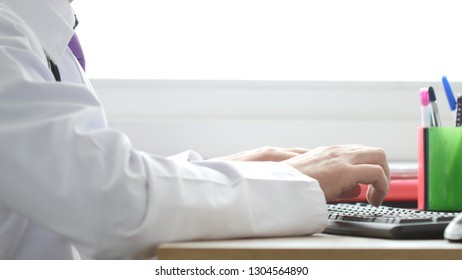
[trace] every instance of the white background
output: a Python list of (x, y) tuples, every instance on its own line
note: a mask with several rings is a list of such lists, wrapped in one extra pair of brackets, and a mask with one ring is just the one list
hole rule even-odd
[(305, 0), (100, 0), (76, 0), (73, 4), (80, 20), (80, 25), (77, 29), (88, 56), (88, 73), (91, 78), (102, 78), (236, 80), (312, 80), (435, 81), (445, 74), (452, 80), (462, 81), (462, 55), (462, 44), (460, 26), (460, 5), (457, 0), (329, 0), (325, 1)]

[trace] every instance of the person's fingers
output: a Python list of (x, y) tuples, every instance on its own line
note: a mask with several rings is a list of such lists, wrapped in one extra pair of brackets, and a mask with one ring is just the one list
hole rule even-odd
[(379, 148), (374, 148), (359, 146), (354, 149), (351, 145), (350, 149), (355, 152), (355, 156), (352, 160), (352, 164), (360, 165), (361, 164), (367, 164), (380, 165), (382, 168), (385, 174), (388, 179), (390, 178), (390, 172), (385, 152)]
[(309, 151), (308, 149), (302, 148), (288, 148), (284, 150), (288, 151), (286, 152), (291, 152), (297, 154), (303, 154)]
[(299, 155), (299, 153), (284, 150), (280, 149), (268, 151), (261, 155), (257, 160), (262, 161), (275, 161), (277, 162), (286, 160), (294, 157)]
[(222, 160), (245, 161), (283, 161), (305, 153), (309, 150), (301, 148), (289, 148), (267, 147), (263, 147), (257, 149), (246, 151), (240, 152), (235, 154), (217, 158), (214, 160)]
[(292, 158), (296, 156), (299, 156), (300, 154), (299, 152), (287, 151), (281, 151), (274, 157), (274, 161), (281, 161), (286, 160)]
[(385, 198), (389, 188), (389, 180), (384, 170), (381, 166), (377, 165), (365, 164), (355, 165), (353, 169), (353, 174), (357, 183), (370, 184), (366, 193), (367, 200), (370, 204), (376, 206), (380, 206)]
[(301, 148), (284, 148), (270, 147), (266, 147), (262, 149), (262, 157), (258, 160), (265, 161), (283, 161), (305, 153), (309, 150)]
[(343, 192), (342, 193), (339, 198), (354, 198), (360, 195), (361, 193), (361, 189), (360, 185), (357, 185), (351, 189), (349, 189)]
[(381, 206), (386, 196), (386, 193), (377, 190), (374, 186), (375, 185), (369, 185), (367, 190), (366, 192), (366, 196), (367, 200), (369, 203), (370, 204), (377, 207)]

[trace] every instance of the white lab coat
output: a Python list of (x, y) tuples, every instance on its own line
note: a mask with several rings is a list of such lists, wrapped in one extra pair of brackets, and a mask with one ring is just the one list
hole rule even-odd
[[(0, 0), (0, 259), (58, 259), (79, 258), (79, 253), (91, 258), (127, 258), (166, 241), (267, 236), (305, 235), (323, 231), (327, 221), (325, 199), (317, 181), (282, 163), (266, 162), (224, 162), (203, 160), (195, 152), (187, 152), (177, 157), (164, 158), (136, 150), (124, 134), (108, 127), (101, 104), (67, 45), (73, 33), (73, 12), (68, 0)], [(48, 66), (44, 50), (60, 68), (62, 82), (56, 82)]]

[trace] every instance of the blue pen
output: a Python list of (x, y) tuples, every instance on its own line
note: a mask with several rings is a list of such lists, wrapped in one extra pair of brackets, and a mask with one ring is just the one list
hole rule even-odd
[(453, 91), (449, 82), (446, 76), (443, 76), (442, 79), (443, 86), (449, 103), (450, 109), (453, 112), (455, 112), (456, 108), (456, 101)]

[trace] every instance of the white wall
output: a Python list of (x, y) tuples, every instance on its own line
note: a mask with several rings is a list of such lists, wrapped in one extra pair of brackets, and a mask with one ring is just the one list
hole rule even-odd
[(460, 0), (332, 0), (326, 1), (306, 0), (116, 0), (80, 1), (72, 2), (80, 21), (77, 30), (87, 58), (87, 72), (90, 78), (245, 80), (267, 80), (416, 81), (439, 80), (442, 75), (447, 75), (451, 81), (462, 81), (462, 64), (460, 32)]
[[(93, 84), (106, 108), (110, 125), (127, 133), (136, 148), (162, 155), (170, 155), (188, 149), (196, 150), (206, 157), (212, 157), (267, 145), (292, 147), (296, 146), (311, 147), (334, 144), (358, 143), (385, 148), (390, 160), (416, 160), (416, 130), (420, 122), (419, 89), (432, 84), (436, 89), (444, 124), (452, 126), (452, 119), (442, 88), (439, 84), (420, 82), (319, 82), (269, 81), (215, 81), (147, 80), (92, 80)], [(455, 91), (462, 88), (462, 84), (458, 83), (452, 85)]]

